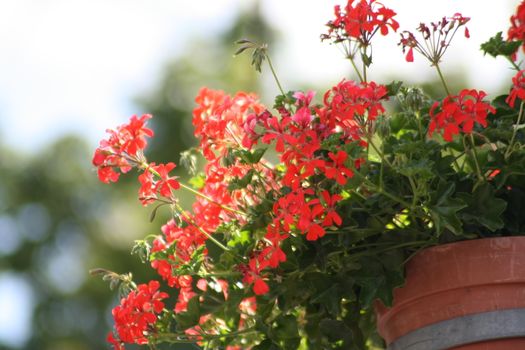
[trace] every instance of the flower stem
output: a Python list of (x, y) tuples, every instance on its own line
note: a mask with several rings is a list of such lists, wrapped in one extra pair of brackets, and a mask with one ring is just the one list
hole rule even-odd
[(176, 204), (176, 206), (178, 210), (188, 223), (192, 225), (196, 228), (205, 236), (219, 247), (225, 251), (230, 251), (230, 249), (224, 245), (207, 232), (198, 225), (184, 210), (180, 205)]
[(218, 206), (222, 209), (228, 211), (244, 216), (247, 216), (247, 214), (243, 212), (233, 208), (224, 205), (214, 200), (210, 197), (182, 183), (180, 183), (181, 188), (182, 188), (214, 204)]
[(523, 100), (520, 105), (520, 109), (518, 115), (517, 121), (515, 126), (513, 129), (513, 133), (510, 141), (506, 151), (503, 157), (507, 160), (510, 156), (512, 154), (512, 150), (514, 146), (515, 138), (523, 115), (525, 102)]
[(472, 134), (468, 135), (470, 136), (469, 139), (472, 146), (471, 150), (473, 159), (475, 164), (477, 176), (479, 181), (481, 181), (485, 180), (485, 178), (482, 173), (479, 165), (477, 152), (476, 149), (474, 138)]
[(265, 57), (267, 58), (268, 64), (271, 70), (273, 76), (275, 80), (282, 95), (285, 96), (285, 94), (284, 90), (281, 85), (277, 75), (275, 71), (271, 60), (269, 55), (265, 51)]
[(506, 58), (511, 64), (515, 70), (520, 71), (521, 69), (511, 58), (510, 56), (505, 56)]
[[(244, 216), (247, 216), (247, 214), (243, 212), (233, 208), (224, 205), (216, 201), (210, 197), (184, 184), (179, 182), (181, 188), (182, 188), (218, 206), (222, 209), (228, 211)], [(159, 173), (151, 167), (150, 167), (148, 163), (144, 161), (140, 165), (141, 168), (147, 171), (160, 178), (161, 177)]]
[(450, 91), (447, 85), (445, 80), (438, 63), (437, 62), (434, 64), (436, 68), (441, 81), (447, 94), (447, 95), (451, 95)]
[(195, 343), (201, 341), (235, 337), (242, 334), (251, 333), (256, 331), (254, 327), (241, 330), (237, 331), (226, 334), (208, 334), (202, 333), (198, 335), (193, 339), (189, 336), (185, 334), (181, 334), (169, 333), (158, 334), (154, 336), (154, 340), (157, 342), (165, 341), (171, 343)]
[(353, 68), (357, 74), (360, 81), (361, 82), (365, 82), (365, 80), (361, 74), (355, 63), (354, 59), (352, 57), (348, 57), (348, 58), (351, 63)]

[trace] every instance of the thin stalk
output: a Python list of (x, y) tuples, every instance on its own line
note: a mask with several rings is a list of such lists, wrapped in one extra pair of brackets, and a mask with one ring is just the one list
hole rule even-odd
[(516, 71), (520, 71), (521, 69), (509, 56), (505, 56), (506, 58), (511, 64)]
[(426, 133), (423, 132), (423, 127), (421, 121), (421, 116), (419, 111), (416, 111), (415, 114), (418, 125), (418, 128), (421, 140), (424, 141), (425, 141), (425, 137)]
[(447, 95), (451, 95), (450, 90), (449, 90), (445, 80), (438, 63), (437, 62), (434, 64), (436, 68), (441, 81), (447, 94)]
[(265, 52), (265, 57), (267, 58), (269, 66), (271, 70), (273, 76), (275, 80), (282, 95), (285, 96), (285, 94), (284, 90), (281, 85), (277, 75), (275, 71), (271, 60), (269, 55), (266, 53)]
[(512, 136), (504, 156), (506, 160), (512, 154), (512, 150), (514, 146), (515, 139), (521, 119), (523, 115), (525, 102), (523, 100), (520, 105), (520, 108), (517, 120), (516, 125), (514, 128)]
[(186, 185), (182, 183), (180, 183), (181, 188), (183, 188), (200, 197), (218, 206), (222, 209), (244, 216), (247, 216), (247, 214), (243, 212), (233, 208), (224, 205), (214, 200), (210, 197)]
[(352, 57), (348, 57), (352, 65), (352, 66), (357, 74), (360, 81), (361, 82), (365, 82), (365, 80), (361, 74), (355, 63), (354, 59)]
[(457, 160), (459, 159), (459, 156), (457, 157), (454, 155), (453, 150), (449, 148), (449, 152), (450, 154), (454, 159), (453, 161), (455, 166), (456, 166), (458, 173), (461, 169), (461, 166), (459, 164)]
[(476, 150), (474, 138), (472, 134), (469, 135), (470, 142), (472, 146), (471, 150), (476, 169), (477, 177), (478, 175), (478, 180), (481, 181), (485, 180), (485, 178), (481, 171), (481, 169), (479, 165), (477, 152)]
[(188, 223), (192, 225), (200, 231), (201, 233), (223, 250), (229, 252), (230, 250), (229, 248), (224, 245), (207, 232), (194, 222), (192, 218), (186, 213), (180, 205), (176, 204), (177, 208), (181, 214), (188, 222)]
[[(366, 83), (367, 81), (367, 70), (365, 60), (362, 59), (363, 63), (362, 61), (363, 69), (363, 82)], [(362, 54), (365, 55), (365, 54), (366, 53)]]
[[(179, 182), (181, 188), (182, 188), (220, 207), (220, 208), (240, 215), (247, 216), (247, 214), (243, 212), (230, 207), (224, 205), (216, 201), (210, 197), (184, 184)], [(161, 178), (160, 174), (147, 164), (147, 163), (144, 162), (140, 164), (140, 167), (158, 177)]]
[(393, 168), (393, 166), (391, 162), (387, 159), (386, 158), (382, 152), (372, 141), (371, 137), (367, 137), (368, 141), (368, 145), (369, 143), (381, 159), (383, 163), (384, 161), (389, 167)]
[(368, 251), (361, 252), (353, 254), (351, 258), (355, 259), (358, 258), (372, 254), (376, 254), (385, 252), (397, 249), (402, 248), (413, 246), (426, 245), (427, 246), (434, 245), (426, 241), (417, 241), (413, 242), (407, 242), (387, 247), (382, 249), (374, 250), (372, 252)]
[(363, 179), (366, 186), (370, 189), (384, 195), (389, 198), (401, 204), (407, 208), (412, 208), (412, 205), (408, 202), (397, 196), (386, 191), (382, 188), (379, 188), (376, 184), (369, 180), (358, 172), (355, 172), (354, 175), (356, 175), (362, 179)]
[(200, 341), (204, 341), (216, 339), (229, 338), (238, 336), (238, 335), (255, 332), (257, 330), (254, 328), (248, 328), (243, 330), (233, 332), (226, 334), (206, 334), (200, 333), (197, 337), (203, 339), (192, 339), (184, 334), (180, 334), (168, 333), (158, 334), (154, 336), (154, 340), (158, 342), (163, 341), (173, 343), (194, 343)]

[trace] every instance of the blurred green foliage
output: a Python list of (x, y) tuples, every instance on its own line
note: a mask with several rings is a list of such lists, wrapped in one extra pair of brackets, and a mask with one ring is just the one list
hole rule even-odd
[[(146, 282), (155, 272), (129, 253), (134, 240), (159, 231), (163, 218), (158, 216), (152, 224), (148, 223), (149, 209), (142, 208), (136, 197), (137, 186), (136, 173), (132, 173), (124, 180), (125, 186), (107, 186), (98, 182), (95, 171), (90, 163), (93, 150), (80, 137), (66, 136), (34, 155), (25, 156), (6, 146), (0, 146), (0, 276), (8, 274), (21, 277), (31, 286), (34, 298), (31, 336), (21, 349), (68, 350), (100, 349), (109, 348), (104, 339), (111, 326), (111, 308), (118, 302), (117, 293), (109, 290), (106, 283), (88, 275), (88, 269), (102, 267), (121, 273), (132, 271), (137, 282)], [(178, 161), (180, 152), (192, 146), (194, 142), (191, 121), (193, 98), (204, 84), (212, 89), (223, 89), (231, 93), (236, 90), (259, 91), (259, 78), (250, 65), (248, 56), (231, 58), (235, 50), (234, 41), (243, 37), (262, 42), (272, 42), (273, 34), (263, 19), (256, 2), (255, 7), (240, 16), (225, 33), (194, 41), (181, 56), (169, 63), (157, 88), (136, 101), (143, 110), (154, 115), (152, 123), (156, 136), (147, 152), (148, 160), (157, 162)], [(1, 342), (0, 349), (16, 349)], [(191, 344), (177, 349), (196, 349)]]

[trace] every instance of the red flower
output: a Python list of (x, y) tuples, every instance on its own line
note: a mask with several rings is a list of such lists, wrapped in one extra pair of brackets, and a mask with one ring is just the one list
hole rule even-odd
[(131, 163), (141, 163), (142, 157), (138, 151), (143, 151), (147, 144), (146, 137), (152, 137), (154, 132), (144, 126), (146, 122), (152, 115), (146, 114), (139, 118), (132, 116), (129, 123), (120, 126), (116, 130), (107, 130), (109, 137), (101, 141), (99, 146), (95, 151), (92, 161), (93, 165), (98, 168), (98, 176), (101, 181), (107, 183), (117, 181), (120, 175), (115, 169), (119, 169), (123, 174), (132, 169)]
[[(516, 9), (516, 13), (510, 17), (511, 26), (508, 30), (507, 35), (509, 41), (517, 41), (519, 40), (525, 42), (525, 1), (522, 1)], [(525, 45), (522, 45), (522, 49), (525, 53)]]
[(138, 176), (138, 179), (141, 184), (139, 191), (139, 199), (143, 205), (149, 204), (155, 201), (157, 197), (154, 185), (154, 181), (153, 174), (147, 168), (143, 173)]
[(243, 272), (244, 276), (243, 278), (243, 282), (249, 285), (252, 284), (253, 291), (257, 295), (261, 295), (265, 294), (269, 292), (269, 287), (267, 283), (263, 279), (261, 272), (266, 266), (259, 263), (257, 259), (252, 258), (249, 262), (248, 266), (244, 265), (239, 267)]
[(136, 155), (138, 150), (143, 150), (147, 144), (146, 137), (152, 137), (154, 132), (150, 129), (145, 127), (145, 124), (147, 120), (152, 118), (152, 116), (148, 114), (144, 114), (139, 118), (135, 115), (132, 116), (129, 123), (122, 126), (120, 130), (119, 130), (123, 137), (124, 141), (122, 145), (122, 150), (130, 155)]
[(519, 98), (520, 100), (524, 100), (525, 98), (525, 70), (520, 70), (512, 79), (512, 81), (513, 85), (509, 94), (506, 100), (506, 102), (510, 105), (508, 106), (514, 107), (516, 99)]
[(160, 284), (156, 281), (150, 281), (149, 284), (142, 284), (138, 286), (136, 290), (131, 291), (128, 296), (122, 299), (120, 305), (116, 306), (112, 312), (115, 323), (115, 329), (118, 335), (119, 340), (116, 340), (112, 334), (108, 337), (108, 341), (114, 345), (115, 349), (119, 350), (122, 342), (128, 343), (145, 344), (148, 342), (146, 335), (151, 332), (154, 332), (154, 325), (157, 319), (156, 315), (163, 311), (164, 304), (161, 300), (169, 296), (165, 293), (158, 291)]
[(180, 188), (180, 183), (173, 177), (171, 177), (167, 174), (177, 166), (171, 162), (167, 164), (160, 164), (157, 166), (152, 166), (152, 169), (157, 172), (160, 178), (155, 185), (155, 191), (159, 191), (162, 196), (167, 197), (171, 197), (171, 189), (175, 190)]
[(457, 95), (446, 97), (442, 102), (436, 101), (430, 111), (431, 121), (429, 127), (429, 135), (431, 136), (436, 129), (443, 132), (443, 137), (445, 141), (452, 141), (454, 135), (458, 135), (461, 130), (464, 133), (471, 133), (475, 124), (479, 124), (485, 128), (487, 124), (486, 119), (488, 113), (495, 113), (495, 109), (489, 103), (482, 101), (486, 94), (482, 91), (464, 89)]
[(269, 287), (267, 283), (261, 278), (256, 278), (254, 284), (253, 289), (255, 294), (258, 295), (263, 295), (269, 292)]
[(112, 345), (114, 350), (125, 350), (124, 343), (119, 340), (115, 338), (113, 332), (109, 332), (107, 336), (106, 341)]
[(259, 253), (258, 260), (261, 265), (265, 265), (266, 261), (268, 266), (274, 268), (278, 267), (280, 263), (286, 261), (286, 255), (280, 247), (281, 242), (286, 239), (290, 235), (281, 235), (281, 226), (277, 220), (273, 224), (269, 224), (267, 228), (267, 232), (265, 236), (265, 241), (269, 244)]
[(353, 171), (345, 166), (345, 163), (348, 157), (347, 153), (341, 150), (336, 153), (329, 152), (328, 156), (334, 163), (327, 163), (326, 167), (325, 172), (326, 177), (330, 179), (334, 179), (341, 185), (346, 184), (348, 178), (350, 178), (354, 175)]
[(113, 167), (105, 166), (107, 167), (99, 167), (97, 171), (98, 176), (100, 180), (101, 181), (105, 183), (116, 182), (118, 181), (120, 175), (119, 173), (115, 171)]
[[(193, 110), (193, 124), (196, 128), (194, 133), (200, 140), (200, 146), (206, 159), (211, 160), (216, 158), (225, 156), (229, 147), (233, 146), (238, 147), (241, 142), (249, 142), (250, 138), (247, 138), (246, 131), (243, 126), (250, 115), (254, 114), (258, 115), (264, 112), (266, 108), (257, 101), (257, 95), (240, 92), (234, 96), (230, 97), (222, 91), (213, 90), (202, 88), (195, 100), (198, 106)], [(249, 130), (250, 136), (254, 136)]]
[(382, 4), (373, 0), (363, 0), (357, 1), (353, 0), (349, 0), (343, 12), (338, 4), (334, 9), (335, 19), (327, 23), (329, 30), (327, 34), (322, 35), (322, 40), (330, 39), (337, 42), (348, 39), (357, 41), (363, 45), (369, 45), (372, 38), (377, 31), (380, 31), (382, 35), (387, 35), (390, 29), (396, 32), (400, 25), (393, 17), (397, 14), (392, 10), (387, 8)]
[(322, 225), (326, 227), (331, 226), (335, 224), (339, 227), (342, 223), (342, 219), (335, 209), (335, 205), (343, 198), (337, 194), (332, 195), (325, 189), (321, 194), (327, 208), (324, 220), (323, 219)]
[(336, 129), (342, 130), (345, 136), (353, 140), (360, 140), (372, 125), (376, 118), (386, 111), (380, 102), (388, 99), (386, 86), (376, 84), (375, 82), (363, 83), (358, 84), (353, 81), (342, 80), (339, 84), (326, 92), (324, 96), (324, 101), (325, 109), (320, 111), (321, 123), (327, 126), (332, 133)]

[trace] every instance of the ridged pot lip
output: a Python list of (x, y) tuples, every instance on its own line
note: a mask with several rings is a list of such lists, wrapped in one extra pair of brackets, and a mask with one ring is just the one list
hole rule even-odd
[[(394, 307), (397, 299), (410, 299), (425, 295), (437, 293), (444, 289), (451, 289), (495, 283), (512, 283), (525, 281), (525, 236), (504, 236), (460, 241), (439, 245), (425, 249), (418, 253), (405, 266), (406, 280), (404, 285), (394, 290)], [(515, 269), (515, 265), (522, 265), (523, 269)], [(509, 268), (509, 259), (513, 260)]]
[(474, 247), (485, 247), (494, 250), (494, 249), (503, 250), (509, 249), (512, 244), (521, 244), (525, 247), (525, 232), (524, 234), (511, 236), (491, 237), (463, 240), (447, 243), (437, 245), (426, 248), (416, 254), (407, 264), (408, 265), (413, 264), (413, 261), (425, 256), (432, 254), (444, 254), (449, 252), (452, 250), (461, 250)]
[(395, 313), (403, 312), (408, 307), (412, 307), (421, 299), (435, 296), (439, 298), (440, 293), (462, 289), (477, 288), (481, 286), (507, 284), (518, 284), (525, 285), (525, 236), (506, 236), (504, 237), (494, 237), (454, 242), (427, 248), (416, 254), (406, 265), (406, 281), (405, 285), (394, 290), (394, 300), (392, 308), (387, 308), (378, 301), (375, 305), (379, 328), (383, 329)]

